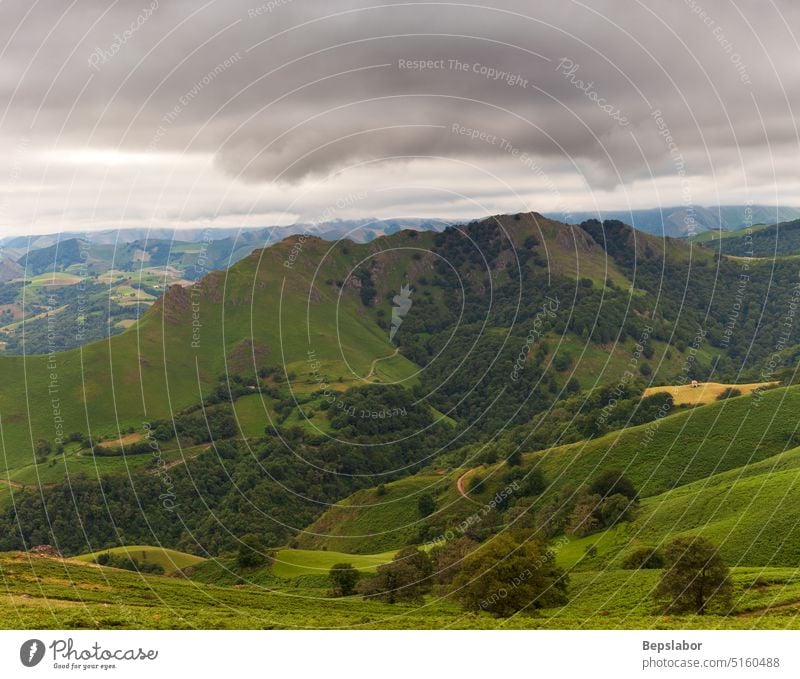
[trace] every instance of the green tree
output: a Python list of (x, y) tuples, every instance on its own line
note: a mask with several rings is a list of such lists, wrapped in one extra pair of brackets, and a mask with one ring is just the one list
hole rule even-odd
[(563, 571), (555, 565), (553, 552), (542, 542), (507, 533), (503, 533), (493, 538), (464, 559), (459, 573), (453, 583), (455, 595), (464, 609), (476, 611), (485, 610), (498, 617), (507, 617), (520, 611), (556, 606), (566, 603), (567, 578)]
[(713, 543), (703, 537), (676, 537), (667, 547), (664, 553), (665, 570), (654, 592), (655, 599), (664, 602), (667, 610), (675, 613), (688, 612), (704, 615), (712, 604), (721, 607), (729, 606), (732, 590), (729, 569), (722, 559)]
[(478, 544), (467, 536), (462, 536), (456, 539), (448, 541), (433, 548), (430, 553), (432, 561), (435, 581), (439, 584), (450, 584), (458, 573), (464, 559)]
[(353, 567), (351, 563), (337, 563), (329, 570), (329, 577), (332, 585), (332, 589), (335, 596), (348, 596), (354, 593), (357, 584), (360, 577), (360, 572)]
[(522, 464), (523, 458), (522, 453), (519, 447), (518, 447), (507, 457), (506, 462), (508, 466), (514, 467), (518, 466)]
[(36, 461), (40, 463), (46, 460), (52, 451), (52, 445), (48, 440), (44, 439), (39, 439), (36, 441), (35, 452)]
[(246, 568), (253, 568), (262, 566), (266, 564), (268, 559), (265, 549), (259, 537), (254, 534), (249, 534), (242, 537), (239, 546), (237, 556), (237, 563), (239, 567)]
[(621, 521), (626, 521), (630, 519), (631, 509), (631, 501), (625, 496), (620, 493), (616, 493), (605, 498), (600, 505), (600, 512), (604, 526), (610, 527)]
[(429, 556), (414, 547), (407, 547), (399, 551), (390, 563), (381, 565), (375, 577), (359, 582), (358, 591), (366, 598), (373, 597), (392, 604), (404, 600), (419, 600), (431, 587), (432, 564)]
[(566, 531), (573, 535), (580, 537), (586, 536), (602, 528), (603, 526), (602, 518), (600, 514), (601, 498), (598, 494), (582, 493), (578, 498), (571, 513), (569, 515), (566, 522)]
[(419, 497), (417, 506), (419, 513), (422, 517), (430, 516), (436, 509), (436, 503), (433, 497), (429, 494), (424, 494)]
[(591, 492), (605, 498), (615, 494), (620, 494), (631, 500), (637, 499), (637, 491), (633, 484), (621, 471), (614, 469), (609, 469), (604, 471), (591, 483), (590, 488)]

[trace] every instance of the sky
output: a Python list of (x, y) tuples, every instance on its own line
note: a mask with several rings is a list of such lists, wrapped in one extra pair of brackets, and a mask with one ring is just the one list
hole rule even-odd
[(54, 2), (5, 0), (0, 5), (0, 235), (127, 227), (238, 227), (366, 217), (434, 217), (456, 219), (522, 211), (561, 212), (720, 204), (800, 205), (798, 105), (800, 93), (800, 3), (791, 0), (501, 1), (484, 4), (453, 2), (355, 2), (340, 0), (139, 0)]

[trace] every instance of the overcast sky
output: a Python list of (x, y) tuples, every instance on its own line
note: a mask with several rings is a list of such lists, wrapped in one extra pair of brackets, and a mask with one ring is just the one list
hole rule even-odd
[(353, 2), (342, 0), (216, 0), (140, 0), (52, 2), (0, 2), (0, 139), (4, 167), (0, 169), (0, 230), (1, 234), (138, 226), (254, 226), (331, 218), (410, 216), (456, 218), (525, 210), (562, 212), (698, 204), (754, 203), (800, 205), (797, 109), (800, 103), (800, 4), (793, 0), (687, 0), (495, 1), (490, 4)]

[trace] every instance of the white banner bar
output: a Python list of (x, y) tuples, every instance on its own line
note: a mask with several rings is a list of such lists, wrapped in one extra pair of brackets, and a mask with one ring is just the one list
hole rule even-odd
[(410, 676), (484, 679), (512, 672), (518, 677), (656, 677), (800, 677), (797, 631), (508, 631), (11, 631), (0, 633), (0, 665), (3, 677), (110, 676), (118, 678), (271, 676), (280, 677), (324, 677), (328, 679), (357, 679), (377, 676), (383, 679), (406, 679)]

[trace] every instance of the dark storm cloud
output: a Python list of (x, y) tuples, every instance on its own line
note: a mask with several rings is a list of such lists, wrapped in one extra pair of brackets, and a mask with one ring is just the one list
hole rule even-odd
[(793, 2), (678, 0), (671, 2), (494, 2), (490, 5), (408, 4), (371, 8), (368, 3), (253, 0), (202, 3), (137, 0), (109, 4), (80, 0), (72, 5), (19, 2), (1, 5), (0, 101), (7, 102), (0, 130), (6, 146), (23, 136), (37, 148), (120, 148), (131, 152), (205, 154), (228, 176), (249, 184), (276, 181), (292, 184), (357, 165), (427, 156), (463, 159), (478, 163), (530, 155), (554, 172), (577, 171), (597, 190), (648, 177), (687, 174), (710, 177), (729, 171), (787, 173), (799, 145), (795, 111), (800, 95), (796, 28), (800, 17)]

